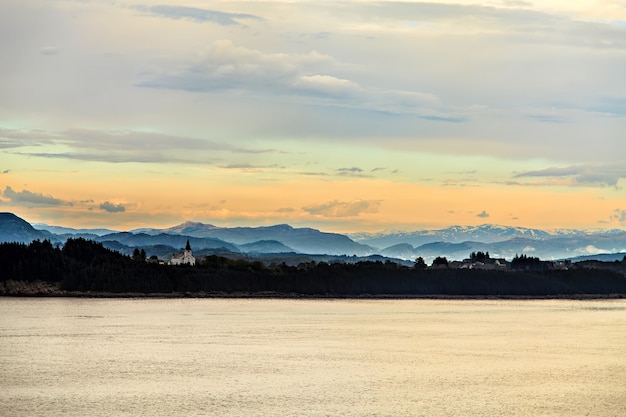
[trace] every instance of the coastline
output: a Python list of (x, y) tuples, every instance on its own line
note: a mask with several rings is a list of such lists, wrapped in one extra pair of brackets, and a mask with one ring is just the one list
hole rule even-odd
[(438, 294), (317, 294), (283, 293), (265, 291), (257, 292), (193, 292), (145, 293), (123, 292), (124, 293), (81, 291), (70, 291), (62, 290), (59, 283), (40, 281), (29, 282), (9, 280), (0, 282), (0, 297), (11, 297), (44, 298), (48, 297), (65, 298), (153, 299), (213, 298), (236, 299), (352, 299), (356, 300), (363, 299), (381, 300), (385, 299), (394, 300), (411, 299), (454, 300), (601, 300), (626, 299), (626, 294), (619, 293), (603, 294), (562, 294), (540, 295), (502, 294), (497, 295), (489, 294), (482, 295)]

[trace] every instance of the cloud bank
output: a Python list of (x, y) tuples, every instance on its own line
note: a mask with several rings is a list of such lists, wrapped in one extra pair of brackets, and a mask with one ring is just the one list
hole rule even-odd
[(375, 213), (378, 211), (381, 201), (375, 200), (359, 200), (347, 202), (335, 201), (314, 205), (309, 205), (302, 208), (305, 211), (312, 215), (327, 217), (355, 217), (365, 213)]
[(22, 206), (29, 206), (33, 205), (38, 206), (72, 206), (73, 203), (56, 198), (50, 195), (46, 195), (42, 193), (33, 192), (25, 189), (21, 191), (15, 191), (11, 186), (7, 186), (2, 193), (3, 198), (8, 199), (11, 204)]

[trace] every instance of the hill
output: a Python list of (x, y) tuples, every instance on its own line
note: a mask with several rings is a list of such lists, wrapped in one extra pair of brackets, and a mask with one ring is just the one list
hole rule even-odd
[[(377, 255), (411, 262), (422, 256), (429, 264), (437, 255), (452, 260), (462, 260), (472, 252), (489, 252), (492, 257), (510, 259), (519, 254), (532, 255), (546, 260), (569, 259), (585, 256), (593, 256), (626, 252), (626, 230), (601, 230), (591, 231), (561, 230), (550, 232), (534, 229), (493, 225), (469, 226), (454, 226), (444, 229), (372, 234), (362, 233), (348, 236), (336, 233), (328, 233), (310, 228), (295, 228), (286, 224), (257, 227), (223, 227), (197, 222), (187, 222), (165, 229), (144, 228), (125, 232), (104, 233), (107, 229), (74, 229), (57, 226), (47, 226), (50, 230), (37, 230), (24, 220), (11, 213), (1, 213), (0, 218), (0, 242), (29, 242), (35, 239), (48, 239), (61, 244), (69, 238), (79, 237), (104, 243), (107, 248), (119, 248), (122, 253), (132, 252), (136, 248), (145, 249), (149, 256), (155, 255), (166, 260), (189, 240), (194, 250), (206, 253), (242, 253), (257, 257), (266, 254), (286, 254), (292, 252), (311, 255), (348, 256), (367, 257)], [(63, 234), (52, 233), (53, 229)]]
[(54, 241), (58, 240), (55, 235), (49, 232), (35, 229), (30, 223), (12, 213), (2, 212), (0, 215), (0, 242), (8, 242), (29, 243), (35, 240), (49, 239)]

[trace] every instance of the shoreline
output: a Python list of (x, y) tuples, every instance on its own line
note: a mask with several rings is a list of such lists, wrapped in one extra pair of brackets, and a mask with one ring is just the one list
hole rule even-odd
[(562, 294), (540, 295), (502, 294), (478, 294), (474, 295), (456, 294), (317, 294), (281, 293), (264, 291), (260, 292), (237, 292), (233, 293), (217, 292), (200, 292), (142, 293), (124, 292), (126, 293), (67, 291), (60, 289), (60, 284), (42, 281), (27, 282), (10, 280), (0, 283), (0, 297), (27, 298), (89, 298), (112, 299), (200, 299), (204, 298), (223, 299), (300, 299), (307, 300), (324, 299), (331, 300), (335, 299), (356, 300), (413, 300), (536, 300), (613, 300), (626, 299), (626, 294), (617, 293), (607, 294)]

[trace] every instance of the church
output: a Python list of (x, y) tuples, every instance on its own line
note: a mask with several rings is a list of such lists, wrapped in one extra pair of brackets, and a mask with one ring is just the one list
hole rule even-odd
[(186, 264), (194, 266), (197, 259), (192, 255), (192, 252), (189, 241), (188, 239), (186, 245), (184, 252), (174, 254), (172, 258), (170, 259), (169, 264), (172, 265), (181, 265)]

